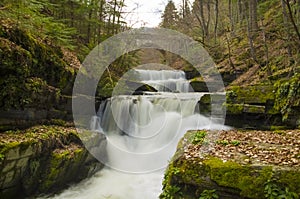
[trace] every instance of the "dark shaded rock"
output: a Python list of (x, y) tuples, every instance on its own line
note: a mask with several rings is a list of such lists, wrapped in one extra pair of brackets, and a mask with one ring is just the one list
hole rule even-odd
[(209, 91), (207, 87), (205, 82), (203, 81), (191, 81), (190, 84), (192, 88), (192, 91), (197, 92), (207, 92)]

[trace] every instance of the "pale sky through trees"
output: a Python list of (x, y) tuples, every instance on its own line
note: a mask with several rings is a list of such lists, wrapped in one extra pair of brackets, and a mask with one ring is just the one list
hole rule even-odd
[[(168, 0), (125, 0), (125, 4), (128, 6), (125, 9), (125, 15), (124, 13), (125, 20), (131, 28), (132, 27), (137, 28), (145, 26), (146, 27), (154, 27), (158, 26), (161, 21), (161, 14), (164, 10), (165, 7), (168, 2)], [(178, 10), (180, 9), (180, 4), (183, 0), (173, 0)]]

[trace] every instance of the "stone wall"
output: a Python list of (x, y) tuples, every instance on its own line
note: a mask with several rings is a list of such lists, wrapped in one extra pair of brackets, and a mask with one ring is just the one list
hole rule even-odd
[[(34, 195), (52, 193), (58, 191), (93, 174), (97, 171), (101, 169), (103, 165), (90, 155), (88, 151), (82, 146), (75, 129), (70, 127), (48, 126), (39, 126), (21, 131), (8, 131), (0, 134), (0, 198), (22, 198)], [(97, 147), (102, 144), (105, 138), (95, 134), (90, 143)]]

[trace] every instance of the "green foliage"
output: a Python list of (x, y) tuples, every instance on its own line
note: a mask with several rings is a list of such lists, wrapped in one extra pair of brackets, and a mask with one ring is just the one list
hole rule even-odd
[(194, 136), (192, 143), (195, 144), (200, 144), (204, 142), (205, 136), (208, 134), (206, 133), (208, 132), (204, 131), (200, 130), (202, 131), (197, 131)]
[(162, 16), (162, 20), (163, 18), (161, 25), (163, 28), (176, 29), (176, 28), (178, 24), (178, 20), (179, 18), (175, 5), (173, 1), (168, 1), (168, 3), (165, 8), (164, 12)]
[(289, 191), (289, 187), (288, 189), (287, 187), (283, 189), (278, 186), (274, 181), (270, 180), (268, 180), (265, 184), (264, 190), (265, 196), (266, 199), (297, 199), (300, 197), (294, 192)]
[(230, 144), (234, 146), (237, 146), (241, 144), (241, 142), (237, 140), (227, 141), (229, 140), (217, 140), (216, 143), (221, 145), (226, 146)]
[(236, 140), (234, 140), (230, 142), (232, 145), (236, 146), (240, 145), (240, 141)]
[(9, 26), (15, 26), (19, 29), (23, 29), (29, 31), (34, 37), (39, 38), (55, 44), (64, 46), (66, 48), (74, 48), (74, 45), (72, 44), (73, 40), (72, 38), (76, 32), (75, 29), (67, 27), (66, 25), (58, 21), (53, 19), (53, 18), (42, 13), (43, 9), (48, 6), (51, 7), (49, 2), (45, 0), (40, 2), (35, 0), (26, 0), (26, 2), (20, 4), (16, 2), (12, 4), (6, 4), (7, 8), (2, 12), (0, 12), (0, 19), (4, 25)]
[(39, 78), (33, 78), (19, 79), (15, 77), (11, 76), (5, 79), (0, 79), (0, 88), (2, 89), (0, 95), (0, 107), (4, 109), (11, 109), (9, 108), (21, 109), (25, 107), (29, 107), (33, 106), (37, 108), (47, 108), (52, 104), (50, 103), (55, 103), (58, 98), (60, 94), (59, 90), (49, 87), (46, 82)]
[(199, 199), (218, 199), (219, 197), (216, 192), (216, 190), (204, 190), (201, 194)]
[(160, 199), (172, 199), (181, 198), (179, 197), (183, 194), (180, 192), (181, 188), (176, 186), (168, 186), (168, 188), (164, 190), (164, 192), (160, 195)]
[(216, 143), (219, 144), (224, 145), (222, 146), (226, 146), (230, 143), (226, 140), (217, 140)]
[(300, 106), (300, 83), (299, 78), (300, 80), (300, 74), (295, 74), (291, 79), (283, 81), (278, 81), (275, 86), (277, 87), (276, 95), (275, 108), (278, 110), (280, 110), (283, 116), (283, 120), (287, 120), (290, 115), (293, 114), (293, 107)]
[(5, 155), (4, 154), (0, 154), (0, 161), (4, 160), (5, 159)]

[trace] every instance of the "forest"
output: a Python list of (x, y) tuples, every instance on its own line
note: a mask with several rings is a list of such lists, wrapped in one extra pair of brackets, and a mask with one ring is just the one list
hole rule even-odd
[[(136, 198), (189, 199), (276, 198), (297, 199), (300, 195), (300, 21), (300, 0), (157, 0), (152, 3), (162, 7), (142, 13), (160, 14), (160, 23), (154, 27), (146, 27), (147, 22), (137, 28), (129, 20), (128, 15), (138, 12), (144, 1), (124, 0), (0, 0), (0, 198), (6, 199), (15, 198), (110, 198), (127, 199)], [(78, 94), (74, 88), (78, 76), (86, 78), (78, 83), (95, 80), (84, 65), (90, 53), (96, 50), (100, 44), (123, 33), (127, 34), (136, 29), (144, 32), (164, 30), (184, 35), (203, 47), (212, 60), (223, 81), (225, 92), (211, 92), (209, 85), (214, 85), (214, 73), (201, 74), (191, 63), (180, 55), (163, 49), (146, 47), (123, 54), (107, 66), (97, 84), (94, 96)], [(92, 112), (85, 107), (85, 102), (93, 104)], [(131, 72), (139, 78), (124, 79)], [(79, 109), (82, 115), (76, 116), (73, 111)], [(121, 95), (114, 95), (120, 91)]]

